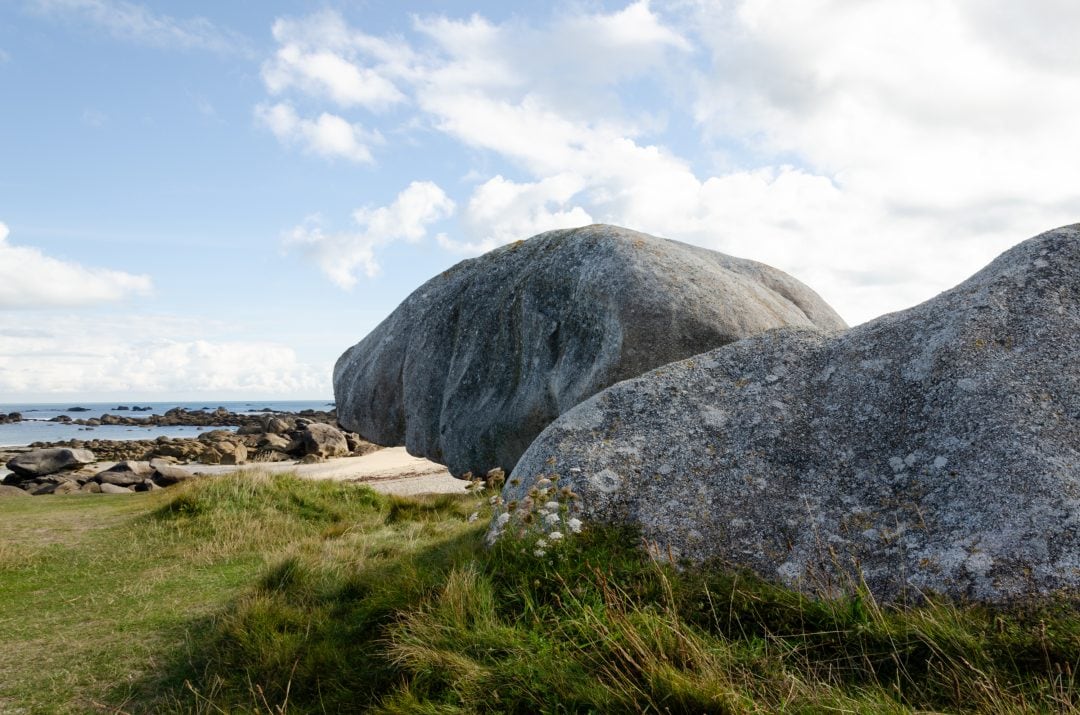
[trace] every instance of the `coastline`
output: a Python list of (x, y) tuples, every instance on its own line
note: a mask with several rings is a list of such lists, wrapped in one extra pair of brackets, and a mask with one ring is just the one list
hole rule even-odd
[[(465, 492), (466, 483), (453, 477), (443, 466), (408, 454), (403, 447), (382, 448), (340, 429), (334, 412), (307, 407), (297, 412), (287, 412), (247, 402), (248, 411), (239, 414), (220, 407), (211, 410), (174, 407), (161, 414), (150, 414), (139, 418), (105, 412), (93, 417), (74, 417), (70, 415), (92, 413), (90, 408), (60, 410), (49, 424), (89, 431), (74, 438), (0, 447), (0, 488), (12, 497), (14, 489), (26, 495), (126, 493), (159, 489), (190, 479), (218, 476), (239, 471), (254, 471), (269, 474), (293, 473), (302, 478), (364, 483), (379, 491), (396, 494), (445, 493)], [(20, 463), (46, 452), (64, 452), (67, 458), (78, 455), (64, 466), (32, 475), (22, 467), (9, 468), (17, 459)], [(140, 440), (147, 430), (136, 423), (146, 420), (161, 428), (196, 430), (184, 435), (161, 434)], [(94, 432), (120, 428), (134, 433), (126, 439), (101, 439)]]

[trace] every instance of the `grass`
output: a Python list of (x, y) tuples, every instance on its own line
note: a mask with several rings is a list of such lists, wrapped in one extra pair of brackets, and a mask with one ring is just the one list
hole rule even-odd
[(1080, 662), (1080, 623), (1073, 603), (1004, 611), (934, 600), (920, 607), (882, 607), (863, 593), (836, 600), (814, 600), (719, 566), (677, 569), (652, 561), (630, 532), (596, 528), (549, 546), (542, 558), (525, 542), (506, 541), (489, 550), (482, 545), (487, 511), (481, 496), (386, 498), (361, 487), (277, 477), (238, 476), (197, 482), (164, 492), (114, 497), (47, 497), (0, 502), (0, 712), (336, 713), (613, 712), (1068, 712), (1080, 706), (1075, 674)]

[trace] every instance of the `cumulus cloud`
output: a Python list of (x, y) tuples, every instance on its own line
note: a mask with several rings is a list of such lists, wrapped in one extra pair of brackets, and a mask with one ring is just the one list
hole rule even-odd
[(98, 315), (92, 323), (73, 315), (53, 314), (33, 321), (13, 319), (0, 340), (0, 393), (13, 398), (24, 394), (41, 400), (48, 395), (72, 393), (152, 394), (265, 395), (308, 397), (330, 394), (329, 366), (314, 367), (303, 363), (291, 348), (272, 342), (252, 342), (196, 337), (216, 331), (205, 322), (150, 315), (131, 315), (120, 318)]
[[(590, 14), (572, 13), (556, 17), (547, 24), (512, 20), (496, 25), (475, 14), (464, 21), (443, 16), (417, 17), (415, 29), (434, 43), (434, 51), (412, 65), (413, 73), (403, 78), (419, 88), (419, 94), (441, 90), (457, 93), (480, 89), (490, 97), (502, 99), (520, 98), (522, 93), (573, 118), (619, 117), (622, 104), (617, 87), (623, 82), (662, 75), (663, 82), (673, 60), (691, 51), (691, 43), (652, 11), (648, 2), (638, 1), (617, 12)], [(637, 124), (620, 115), (619, 119), (629, 126)]]
[[(373, 71), (396, 89), (416, 125), (433, 127), (500, 171), (481, 175), (465, 201), (457, 231), (438, 240), (448, 250), (474, 252), (542, 230), (595, 220), (616, 223), (773, 263), (810, 283), (852, 323), (909, 305), (956, 283), (1012, 243), (1080, 215), (1080, 136), (1071, 125), (1080, 113), (1080, 47), (1073, 39), (1080, 22), (1074, 3), (1038, 0), (1018, 11), (1007, 2), (913, 0), (909, 3), (755, 0), (721, 3), (691, 0), (655, 8), (644, 0), (610, 13), (568, 13), (541, 24), (425, 15), (414, 20), (415, 41), (369, 36), (327, 12), (294, 23), (280, 50), (301, 42), (304, 57), (330, 53), (355, 66), (354, 79)], [(342, 103), (329, 88), (345, 76), (341, 69), (311, 67), (302, 81), (289, 81), (287, 90)]]
[(295, 227), (286, 234), (284, 242), (287, 247), (296, 247), (309, 256), (336, 285), (348, 289), (356, 284), (356, 269), (362, 269), (365, 275), (372, 277), (378, 274), (380, 268), (376, 258), (376, 249), (396, 241), (416, 243), (426, 236), (428, 226), (451, 215), (456, 205), (437, 184), (417, 180), (400, 192), (391, 204), (379, 207), (364, 207), (356, 210), (352, 216), (358, 230), (335, 233), (323, 232), (320, 216), (312, 216), (303, 224)]
[[(357, 66), (335, 52), (327, 50), (306, 51), (299, 43), (286, 41), (272, 60), (263, 64), (262, 73), (265, 84), (271, 93), (278, 94), (291, 88), (296, 88), (311, 94), (324, 96), (345, 107), (360, 106), (376, 109), (384, 108), (404, 100), (404, 96), (393, 83), (374, 69)], [(275, 35), (282, 38), (281, 22), (275, 26)]]
[(136, 295), (147, 295), (153, 287), (150, 277), (102, 268), (87, 267), (47, 256), (37, 249), (13, 245), (7, 242), (9, 228), (0, 222), (0, 309), (41, 308), (82, 306), (123, 300)]
[(180, 19), (155, 12), (143, 5), (122, 0), (31, 0), (31, 7), (45, 15), (84, 26), (89, 25), (105, 31), (118, 39), (164, 48), (202, 49), (225, 54), (248, 51), (249, 44), (246, 38), (238, 33), (220, 28), (203, 17)]
[(377, 132), (367, 132), (360, 124), (352, 124), (339, 116), (324, 112), (315, 119), (304, 119), (299, 116), (291, 105), (282, 103), (271, 105), (258, 105), (255, 111), (257, 120), (272, 131), (277, 138), (284, 143), (299, 144), (309, 152), (328, 158), (340, 157), (360, 163), (369, 163), (373, 161), (370, 145), (383, 141)]
[(585, 186), (585, 180), (567, 172), (536, 182), (516, 183), (498, 175), (478, 187), (473, 193), (465, 210), (464, 218), (471, 234), (480, 238), (471, 242), (454, 241), (444, 235), (439, 236), (439, 244), (450, 250), (472, 255), (490, 250), (501, 245), (544, 231), (585, 225), (593, 222), (591, 216), (580, 206), (564, 208)]

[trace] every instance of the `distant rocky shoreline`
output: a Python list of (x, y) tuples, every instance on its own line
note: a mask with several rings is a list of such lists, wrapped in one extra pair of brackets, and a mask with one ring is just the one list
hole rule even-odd
[[(293, 414), (268, 410), (258, 415), (240, 415), (221, 408), (209, 411), (176, 409), (142, 419), (106, 414), (99, 418), (54, 420), (89, 426), (108, 425), (233, 427), (237, 430), (213, 429), (192, 437), (161, 437), (151, 440), (118, 440), (78, 439), (55, 442), (36, 442), (26, 447), (0, 448), (0, 461), (11, 471), (0, 483), (0, 495), (94, 492), (140, 491), (173, 485), (191, 474), (174, 468), (174, 464), (241, 465), (253, 462), (294, 461), (307, 464), (338, 457), (365, 455), (381, 448), (339, 428), (334, 411), (304, 410)], [(22, 415), (0, 415), (0, 422), (11, 417)]]
[[(262, 410), (260, 415), (244, 415), (232, 412), (223, 407), (194, 410), (178, 407), (169, 410), (160, 415), (155, 414), (139, 417), (107, 413), (98, 418), (73, 418), (64, 413), (46, 421), (48, 422), (91, 427), (106, 426), (164, 427), (175, 426), (240, 427), (257, 423), (263, 415), (276, 415), (284, 417), (305, 418), (313, 421), (336, 423), (336, 412), (306, 409), (296, 413), (275, 411), (269, 408)], [(6, 414), (0, 413), (0, 425), (29, 421), (20, 411)], [(134, 406), (117, 406), (114, 411), (146, 412), (153, 408)], [(65, 412), (87, 412), (87, 407), (70, 407)]]

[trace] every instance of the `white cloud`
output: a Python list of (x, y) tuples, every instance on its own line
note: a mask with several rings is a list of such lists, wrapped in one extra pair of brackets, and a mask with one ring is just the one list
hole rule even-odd
[(7, 242), (9, 228), (0, 222), (0, 309), (43, 308), (82, 306), (123, 300), (132, 296), (148, 294), (152, 288), (151, 279), (147, 276), (100, 268), (92, 268), (46, 256), (37, 249), (12, 245)]
[(314, 367), (300, 362), (292, 349), (274, 342), (253, 342), (201, 338), (209, 332), (228, 332), (227, 326), (208, 326), (207, 322), (139, 314), (114, 317), (99, 314), (92, 322), (75, 315), (51, 315), (44, 318), (7, 320), (0, 346), (0, 393), (11, 399), (23, 394), (40, 400), (50, 394), (103, 393), (130, 395), (264, 395), (307, 397), (330, 394), (329, 366)]
[(0, 64), (8, 62), (11, 58), (10, 54), (2, 49), (0, 49)]
[(386, 206), (361, 208), (354, 211), (353, 218), (359, 230), (350, 232), (324, 233), (319, 216), (310, 217), (304, 224), (295, 227), (285, 236), (285, 245), (298, 247), (316, 262), (326, 275), (338, 286), (349, 290), (356, 282), (356, 272), (359, 267), (369, 278), (377, 275), (380, 268), (375, 256), (377, 249), (394, 241), (417, 242), (426, 236), (428, 226), (451, 215), (455, 205), (439, 186), (431, 182), (415, 181), (401, 191), (392, 203)]
[[(1059, 180), (1076, 174), (1068, 157), (1078, 155), (1080, 138), (1065, 129), (1080, 108), (1080, 75), (1060, 72), (1054, 67), (1021, 63), (998, 42), (987, 41), (968, 3), (942, 3), (920, 0), (899, 4), (877, 0), (860, 3), (803, 2), (779, 13), (775, 0), (746, 0), (736, 20), (739, 31), (701, 33), (713, 45), (719, 65), (705, 89), (700, 116), (720, 133), (736, 128), (762, 134), (770, 151), (795, 151), (818, 168), (841, 177), (842, 182), (891, 202), (952, 211), (1004, 194), (1050, 202), (1076, 197), (1073, 188)], [(1037, 17), (1052, 4), (1043, 2), (1024, 9)], [(728, 43), (736, 34), (741, 38), (734, 54)], [(1072, 10), (1074, 29), (1080, 28)], [(805, 31), (814, 22), (815, 32)]]
[[(926, 298), (966, 277), (1010, 244), (1080, 215), (1080, 134), (1072, 127), (1080, 113), (1080, 10), (1064, 0), (1036, 0), (1019, 11), (1003, 0), (940, 2), (743, 0), (730, 3), (688, 0), (655, 9), (640, 1), (613, 13), (570, 14), (545, 23), (428, 17), (415, 19), (416, 42), (370, 37), (329, 12), (291, 26), (308, 56), (328, 51), (354, 65), (360, 77), (374, 71), (406, 98), (412, 124), (439, 130), (481, 158), (496, 157), (501, 170), (482, 174), (462, 212), (460, 234), (440, 238), (445, 249), (474, 252), (545, 229), (598, 219), (770, 262), (804, 279), (854, 323)], [(329, 96), (325, 86), (291, 83), (288, 89), (317, 98)], [(312, 69), (328, 87), (342, 72)]]
[(158, 47), (189, 49), (203, 49), (226, 54), (248, 52), (248, 40), (240, 34), (217, 27), (204, 17), (181, 19), (157, 13), (142, 5), (122, 0), (31, 0), (31, 6), (39, 12), (69, 22), (97, 27), (120, 39)]
[(293, 43), (280, 48), (273, 60), (264, 64), (262, 74), (265, 84), (271, 93), (278, 94), (290, 88), (298, 88), (310, 94), (326, 96), (343, 107), (360, 106), (376, 109), (383, 108), (403, 101), (405, 97), (392, 83), (372, 69), (358, 67), (337, 54), (328, 51), (306, 52)]
[(591, 216), (580, 206), (564, 208), (585, 186), (585, 180), (565, 172), (534, 183), (516, 183), (498, 175), (484, 183), (474, 191), (464, 212), (464, 220), (470, 228), (470, 234), (480, 239), (472, 242), (455, 242), (444, 235), (439, 235), (439, 244), (449, 250), (474, 255), (543, 231), (580, 226), (593, 223)]
[(300, 118), (291, 105), (283, 103), (272, 105), (258, 105), (255, 110), (257, 120), (272, 131), (279, 140), (288, 144), (294, 143), (302, 145), (307, 151), (328, 158), (339, 157), (361, 163), (371, 163), (373, 159), (369, 145), (382, 142), (382, 138), (378, 133), (366, 131), (360, 124), (352, 124), (339, 116), (323, 112), (315, 120)]

